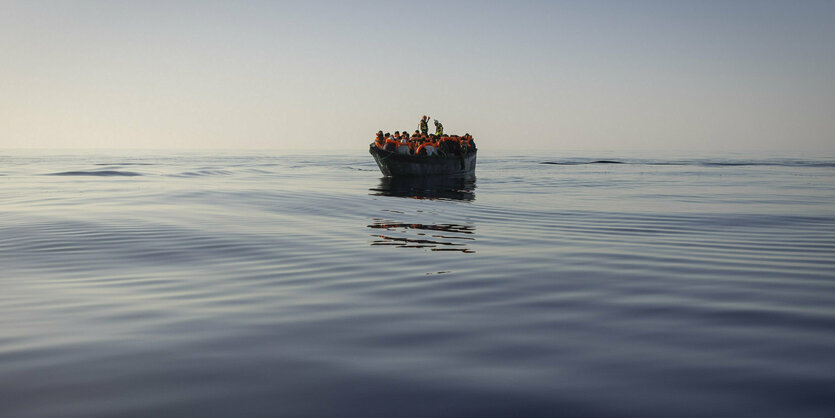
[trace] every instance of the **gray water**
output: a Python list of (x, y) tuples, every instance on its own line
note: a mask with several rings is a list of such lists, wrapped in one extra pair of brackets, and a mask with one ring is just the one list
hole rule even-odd
[(0, 153), (0, 417), (187, 416), (454, 416), (835, 416), (835, 157), (670, 156), (653, 158), (593, 153), (534, 156), (495, 156), (482, 149), (475, 179), (412, 182), (382, 179), (370, 156), (362, 152), (346, 156), (186, 153)]

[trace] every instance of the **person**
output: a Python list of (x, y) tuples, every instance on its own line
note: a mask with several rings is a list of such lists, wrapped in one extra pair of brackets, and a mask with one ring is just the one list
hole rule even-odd
[(392, 152), (396, 150), (397, 142), (391, 137), (390, 133), (386, 133), (384, 136), (385, 139), (385, 143), (384, 150)]
[(428, 134), (428, 119), (426, 115), (424, 115), (420, 121), (419, 124), (419, 131), (424, 135)]
[(438, 120), (434, 120), (434, 124), (436, 128), (436, 135), (440, 137), (441, 136), (443, 136), (443, 126)]
[(460, 142), (455, 138), (447, 136), (443, 136), (439, 149), (449, 155), (462, 155), (462, 148)]
[(377, 147), (382, 149), (384, 146), (385, 142), (382, 131), (378, 131), (376, 135), (375, 142), (377, 146)]
[[(403, 137), (397, 140), (397, 146), (396, 151), (400, 154), (410, 154), (411, 150), (411, 148), (407, 140), (406, 135), (403, 136)], [(399, 132), (398, 135), (399, 137)]]
[(427, 156), (436, 155), (437, 153), (435, 145), (432, 141), (426, 140), (416, 149), (415, 154), (418, 155), (422, 155)]
[(462, 144), (467, 151), (471, 151), (475, 148), (475, 144), (472, 137), (469, 133), (465, 133), (464, 138), (462, 142)]

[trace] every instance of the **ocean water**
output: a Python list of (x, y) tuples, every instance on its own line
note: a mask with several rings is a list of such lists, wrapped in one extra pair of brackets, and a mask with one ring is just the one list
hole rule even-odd
[(0, 417), (204, 416), (583, 416), (632, 417), (738, 416), (835, 417), (835, 157), (744, 156), (634, 156), (594, 153), (526, 156), (494, 155), (481, 149), (475, 179), (405, 181), (385, 179), (365, 152), (338, 156), (164, 152), (60, 153), (0, 152)]

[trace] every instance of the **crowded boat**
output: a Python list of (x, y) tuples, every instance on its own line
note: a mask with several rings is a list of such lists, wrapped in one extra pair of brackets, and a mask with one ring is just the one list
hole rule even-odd
[(418, 128), (411, 135), (406, 131), (397, 131), (393, 134), (378, 131), (374, 142), (377, 148), (386, 151), (404, 155), (427, 156), (460, 156), (475, 150), (475, 145), (472, 137), (468, 132), (462, 136), (444, 134), (443, 126), (439, 121), (434, 120), (436, 130), (435, 134), (428, 134), (428, 116), (423, 116), (419, 123)]

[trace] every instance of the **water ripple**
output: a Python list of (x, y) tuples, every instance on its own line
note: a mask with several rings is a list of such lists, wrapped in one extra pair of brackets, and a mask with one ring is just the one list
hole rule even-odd
[(136, 176), (141, 176), (142, 174), (134, 172), (127, 171), (109, 170), (99, 170), (97, 171), (69, 171), (59, 172), (47, 174), (47, 175), (58, 176), (100, 176), (104, 177), (113, 176), (125, 176), (129, 177)]
[[(616, 155), (551, 158), (562, 168), (538, 166), (542, 156), (489, 157), (480, 160), (476, 179), (381, 179), (371, 158), (255, 155), (180, 155), (19, 155), (2, 157), (4, 177), (0, 187), (0, 409), (4, 416), (27, 417), (266, 415), (311, 416), (553, 416), (709, 416), (713, 415), (832, 416), (835, 360), (835, 186), (830, 159), (645, 159)], [(80, 181), (72, 176), (106, 176), (132, 165), (142, 166), (142, 181)]]

